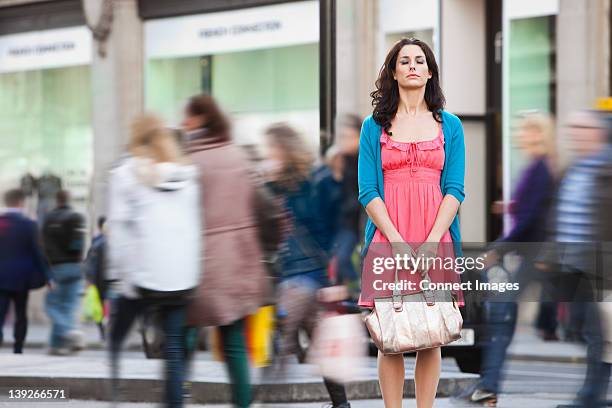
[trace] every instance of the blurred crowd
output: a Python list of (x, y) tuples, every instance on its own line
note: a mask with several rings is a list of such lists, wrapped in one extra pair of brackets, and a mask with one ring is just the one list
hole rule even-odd
[[(24, 191), (12, 189), (5, 196), (6, 209), (0, 219), (0, 314), (3, 320), (10, 301), (15, 302), (15, 353), (22, 353), (27, 327), (27, 299), (29, 290), (49, 285), (45, 308), (52, 324), (48, 353), (67, 356), (83, 347), (76, 325), (82, 295), (109, 346), (113, 381), (113, 395), (119, 397), (120, 349), (136, 319), (154, 312), (163, 337), (163, 356), (166, 361), (166, 405), (181, 406), (184, 396), (189, 393), (189, 377), (201, 327), (217, 327), (218, 345), (231, 378), (234, 406), (247, 408), (254, 398), (249, 373), (250, 360), (247, 334), (250, 317), (259, 315), (263, 307), (274, 305), (274, 330), (269, 355), (264, 363), (282, 366), (287, 356), (297, 352), (298, 331), (313, 332), (319, 310), (331, 311), (358, 294), (358, 276), (353, 255), (359, 240), (362, 211), (357, 200), (357, 163), (361, 118), (352, 115), (340, 118), (337, 142), (319, 159), (296, 129), (285, 123), (272, 124), (265, 132), (263, 150), (246, 149), (233, 143), (231, 123), (210, 95), (196, 95), (186, 103), (181, 131), (172, 130), (158, 117), (149, 113), (134, 120), (126, 152), (109, 173), (108, 212), (97, 221), (97, 233), (90, 245), (86, 245), (85, 217), (70, 206), (70, 193), (61, 189), (56, 196), (56, 208), (36, 223), (23, 215)], [(333, 407), (349, 407), (344, 388), (339, 382), (325, 378)], [(318, 289), (341, 284), (348, 288), (322, 297)]]
[[(113, 379), (119, 380), (121, 347), (136, 319), (155, 311), (163, 335), (167, 406), (179, 407), (187, 393), (200, 327), (217, 327), (218, 347), (228, 368), (235, 407), (248, 407), (253, 400), (248, 340), (249, 318), (268, 306), (274, 306), (273, 350), (264, 363), (282, 369), (288, 355), (299, 353), (299, 331), (314, 332), (320, 312), (347, 313), (346, 304), (354, 304), (359, 293), (359, 252), (364, 214), (358, 202), (357, 169), (361, 118), (349, 114), (338, 119), (335, 142), (330, 140), (323, 156), (318, 158), (296, 129), (286, 123), (273, 124), (264, 131), (262, 150), (247, 150), (233, 142), (231, 122), (211, 96), (197, 94), (186, 103), (181, 131), (172, 130), (157, 116), (148, 114), (134, 120), (126, 152), (109, 173), (108, 212), (97, 220), (97, 233), (88, 245), (84, 215), (72, 210), (69, 191), (61, 190), (56, 194), (56, 208), (34, 222), (22, 213), (26, 197), (20, 188), (6, 192), (0, 220), (0, 338), (10, 302), (14, 305), (14, 353), (22, 353), (27, 331), (28, 291), (48, 285), (45, 308), (52, 324), (48, 353), (66, 356), (83, 347), (82, 335), (75, 327), (84, 292), (102, 336), (109, 344)], [(612, 360), (612, 308), (603, 300), (610, 295), (609, 275), (612, 235), (612, 217), (606, 212), (612, 199), (612, 122), (605, 112), (583, 111), (572, 114), (563, 130), (555, 131), (552, 118), (541, 112), (523, 112), (517, 120), (515, 141), (528, 161), (509, 203), (497, 202), (491, 210), (498, 214), (509, 213), (513, 221), (511, 230), (494, 242), (488, 253), (489, 267), (501, 262), (508, 252), (519, 252), (522, 265), (507, 277), (526, 287), (537, 280), (543, 288), (536, 326), (545, 341), (580, 341), (588, 347), (588, 371), (575, 406), (594, 407), (605, 399)], [(479, 384), (463, 393), (473, 401), (496, 401), (506, 354), (517, 323), (518, 297), (486, 301), (487, 340)], [(341, 380), (324, 377), (333, 408), (350, 408)], [(570, 149), (570, 159), (562, 159), (557, 148), (563, 142)], [(117, 380), (113, 395), (120, 395)]]
[[(567, 120), (564, 129), (555, 132), (552, 118), (547, 114), (535, 111), (522, 112), (516, 120), (514, 141), (528, 161), (517, 182), (511, 202), (496, 202), (492, 208), (493, 213), (511, 215), (512, 225), (508, 232), (494, 242), (486, 255), (490, 272), (496, 266), (497, 275), (487, 274), (489, 279), (519, 282), (520, 292), (490, 298), (484, 302), (486, 330), (486, 337), (480, 382), (460, 395), (473, 402), (495, 403), (500, 389), (503, 365), (516, 328), (519, 300), (533, 301), (525, 291), (531, 283), (537, 282), (541, 286), (539, 308), (535, 324), (541, 338), (546, 341), (565, 341), (584, 343), (587, 347), (587, 375), (574, 403), (566, 407), (590, 407), (605, 406), (612, 360), (612, 313), (609, 269), (612, 220), (607, 210), (612, 199), (612, 123), (610, 113), (588, 110), (573, 113)], [(512, 272), (498, 267), (509, 252), (520, 256), (520, 265)]]

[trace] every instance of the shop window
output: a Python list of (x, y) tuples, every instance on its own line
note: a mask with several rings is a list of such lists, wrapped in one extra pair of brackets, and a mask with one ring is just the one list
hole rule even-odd
[(0, 74), (0, 184), (2, 190), (19, 186), (21, 178), (28, 173), (38, 177), (44, 173), (52, 174), (62, 179), (63, 185), (72, 192), (74, 205), (82, 210), (86, 205), (90, 179), (93, 165), (93, 137), (91, 123), (90, 70), (87, 65), (54, 69), (36, 70)]
[[(510, 25), (509, 52), (509, 97), (510, 121), (514, 122), (517, 114), (525, 110), (536, 110), (555, 114), (555, 87), (555, 16), (544, 16), (531, 18), (511, 20)], [(511, 141), (507, 141), (512, 145), (510, 161), (511, 166), (511, 184), (514, 185), (525, 163), (525, 159), (522, 154)]]
[(208, 91), (218, 100), (221, 106), (232, 118), (235, 139), (242, 144), (259, 144), (262, 131), (268, 124), (278, 121), (288, 121), (299, 129), (313, 146), (318, 145), (319, 110), (319, 83), (318, 44), (301, 45), (235, 52), (202, 57), (198, 56), (182, 58), (153, 59), (147, 62), (146, 101), (147, 110), (160, 113), (173, 125), (180, 123), (183, 107), (190, 96)]
[(217, 55), (213, 59), (212, 91), (214, 96), (218, 98), (226, 109), (233, 113), (258, 112), (276, 112), (311, 109), (317, 109), (319, 96), (318, 77), (319, 73), (318, 64), (318, 44), (313, 44), (251, 51)]

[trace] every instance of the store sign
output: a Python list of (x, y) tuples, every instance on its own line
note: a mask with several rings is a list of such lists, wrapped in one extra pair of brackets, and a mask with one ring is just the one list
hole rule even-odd
[(70, 28), (40, 31), (4, 36), (0, 36), (0, 72), (11, 72), (52, 68), (80, 65), (86, 65), (91, 62), (92, 46), (91, 32), (85, 27)]
[(535, 1), (531, 0), (513, 0), (504, 2), (504, 13), (508, 19), (521, 19), (553, 15), (559, 14), (559, 0), (539, 0)]
[(301, 2), (198, 15), (169, 18), (149, 21), (145, 22), (145, 46), (147, 58), (165, 58), (215, 54), (295, 45), (319, 42), (319, 10), (318, 1), (305, 1)]

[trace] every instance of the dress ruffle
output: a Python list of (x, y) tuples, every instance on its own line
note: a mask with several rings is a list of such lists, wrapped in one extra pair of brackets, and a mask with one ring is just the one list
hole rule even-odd
[(432, 150), (436, 150), (444, 147), (444, 139), (441, 127), (436, 138), (431, 140), (427, 140), (414, 142), (399, 142), (394, 140), (383, 130), (380, 138), (380, 142), (385, 146), (389, 148), (394, 148), (403, 151), (407, 152), (411, 150), (411, 145), (416, 145), (416, 149), (421, 151)]

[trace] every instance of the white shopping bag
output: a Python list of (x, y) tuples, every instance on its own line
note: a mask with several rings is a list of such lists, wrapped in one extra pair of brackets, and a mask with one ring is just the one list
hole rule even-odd
[(363, 371), (367, 349), (367, 339), (364, 325), (359, 314), (333, 314), (324, 316), (317, 325), (313, 335), (313, 341), (308, 353), (308, 363), (316, 365), (320, 374), (324, 377), (340, 383), (344, 383), (357, 380)]

